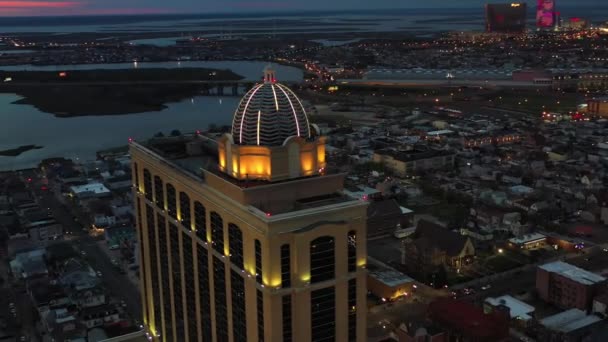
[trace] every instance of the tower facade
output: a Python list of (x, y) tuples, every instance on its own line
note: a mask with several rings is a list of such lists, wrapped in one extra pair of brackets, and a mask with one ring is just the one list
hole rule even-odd
[(305, 110), (297, 96), (285, 86), (276, 82), (275, 72), (267, 68), (263, 82), (253, 87), (237, 108), (231, 132), (214, 141), (199, 135), (186, 137), (153, 139), (146, 144), (131, 143), (134, 194), (142, 264), (140, 276), (144, 321), (150, 337), (158, 341), (218, 342), (263, 341), (366, 341), (366, 202), (350, 200), (342, 194), (344, 174), (326, 174), (324, 140), (314, 125), (309, 124)]

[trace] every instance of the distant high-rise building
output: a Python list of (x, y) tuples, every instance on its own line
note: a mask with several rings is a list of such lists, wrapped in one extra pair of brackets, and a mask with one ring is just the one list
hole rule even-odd
[(526, 26), (527, 4), (525, 3), (510, 3), (508, 4), (486, 4), (486, 32), (509, 33), (520, 33), (525, 31)]
[(200, 135), (151, 139), (147, 144), (131, 143), (137, 224), (141, 248), (141, 286), (144, 321), (150, 335), (155, 341), (195, 342), (288, 341), (366, 341), (366, 203), (343, 195), (344, 174), (326, 174), (325, 141), (317, 127), (309, 123), (304, 106), (292, 90), (276, 81), (274, 71), (267, 68), (263, 82), (254, 86), (243, 98), (235, 113), (231, 132), (216, 140)]
[(548, 29), (553, 28), (557, 25), (558, 21), (556, 9), (555, 4), (555, 0), (537, 0), (536, 17), (537, 28), (542, 29)]

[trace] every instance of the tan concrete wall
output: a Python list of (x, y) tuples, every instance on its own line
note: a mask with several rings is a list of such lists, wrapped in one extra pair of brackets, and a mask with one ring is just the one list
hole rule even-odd
[[(366, 313), (366, 204), (355, 201), (341, 205), (300, 211), (284, 215), (265, 217), (249, 210), (241, 201), (249, 196), (277, 196), (274, 189), (279, 189), (289, 194), (277, 199), (303, 197), (322, 192), (329, 185), (334, 187), (344, 177), (325, 177), (315, 178), (316, 182), (294, 182), (278, 188), (240, 189), (216, 176), (207, 175), (205, 182), (177, 172), (167, 165), (153, 160), (136, 148), (131, 148), (132, 159), (137, 162), (140, 173), (145, 168), (162, 178), (164, 184), (170, 183), (176, 188), (178, 212), (179, 212), (179, 192), (187, 193), (191, 202), (191, 221), (194, 222), (194, 202), (199, 201), (205, 206), (207, 215), (207, 235), (210, 230), (210, 212), (217, 212), (223, 218), (224, 244), (228, 250), (228, 224), (233, 223), (239, 226), (243, 234), (243, 242), (246, 313), (247, 319), (247, 332), (249, 336), (257, 336), (257, 321), (256, 292), (259, 288), (264, 294), (264, 322), (265, 342), (282, 341), (282, 295), (291, 294), (293, 311), (292, 322), (294, 341), (310, 341), (310, 291), (319, 287), (336, 286), (336, 341), (346, 341), (348, 320), (347, 281), (353, 277), (357, 277), (358, 341), (365, 341)], [(310, 276), (310, 242), (319, 236), (334, 236), (335, 246), (336, 276), (334, 280), (312, 285), (307, 282)], [(281, 271), (280, 246), (289, 242), (291, 249), (292, 288), (280, 289)], [(352, 230), (357, 231), (357, 272), (347, 273), (347, 233)], [(187, 319), (190, 323), (197, 322), (197, 329), (201, 331), (199, 300), (198, 267), (194, 261), (196, 296), (196, 320), (184, 313), (173, 313), (173, 319)], [(254, 240), (259, 239), (262, 245), (263, 275), (263, 286), (255, 282), (255, 257)], [(229, 257), (225, 257), (228, 311), (228, 329), (231, 342), (236, 342), (232, 338), (230, 275), (229, 270), (236, 267), (229, 262)], [(211, 301), (212, 325), (215, 325), (213, 277), (210, 273), (209, 282)], [(210, 248), (209, 271), (213, 270), (213, 257), (223, 258), (221, 254)], [(143, 276), (149, 277), (149, 257), (144, 260)], [(158, 304), (148, 295), (147, 307), (148, 311)], [(167, 217), (168, 221), (187, 231), (191, 229)], [(324, 221), (313, 229), (298, 230), (320, 221)], [(184, 307), (193, 300), (182, 293)], [(196, 236), (192, 235), (194, 242), (205, 246)], [(183, 276), (188, 270), (182, 269), (182, 284), (186, 284)], [(140, 192), (139, 197), (145, 202), (144, 196)], [(141, 246), (148, 247), (145, 240)], [(215, 340), (215, 329), (211, 329)], [(192, 252), (196, 259), (196, 249)], [(151, 293), (150, 285), (147, 293)]]

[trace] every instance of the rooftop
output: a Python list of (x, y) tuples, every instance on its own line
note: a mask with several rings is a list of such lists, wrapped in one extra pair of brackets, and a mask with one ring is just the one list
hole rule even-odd
[[(178, 173), (199, 182), (221, 190), (223, 194), (237, 200), (242, 204), (251, 206), (259, 210), (261, 215), (276, 218), (279, 214), (334, 205), (344, 205), (361, 202), (352, 199), (342, 193), (344, 174), (334, 173), (329, 172), (323, 175), (315, 175), (277, 181), (258, 180), (252, 179), (239, 180), (229, 176), (220, 170), (218, 166), (218, 149), (216, 137), (199, 134), (190, 134), (177, 137), (154, 138), (144, 143), (132, 143), (133, 147), (152, 158), (156, 159), (161, 164), (174, 170)], [(282, 195), (269, 197), (268, 192)]]
[(509, 242), (518, 245), (534, 242), (542, 241), (543, 240), (547, 237), (543, 234), (537, 233), (533, 233), (531, 234), (524, 234), (523, 236), (509, 239)]
[(441, 150), (430, 149), (430, 148), (417, 147), (410, 150), (405, 150), (385, 149), (374, 152), (381, 155), (389, 155), (395, 159), (401, 161), (406, 162), (427, 159), (437, 157), (453, 155), (453, 153), (449, 151)]
[(589, 285), (598, 284), (596, 283), (604, 282), (606, 278), (591, 272), (585, 270), (564, 262), (560, 261), (557, 261), (538, 266), (543, 269), (549, 272), (556, 273), (582, 284)]
[(532, 319), (531, 313), (535, 312), (535, 308), (511, 296), (507, 295), (504, 295), (496, 298), (490, 297), (486, 298), (485, 301), (486, 302), (493, 306), (503, 305), (509, 308), (511, 318), (517, 318), (525, 320), (529, 320)]
[(574, 308), (545, 318), (540, 321), (540, 324), (547, 328), (552, 330), (566, 333), (577, 330), (600, 321), (603, 319), (595, 315), (587, 315), (584, 311)]
[(442, 325), (446, 325), (451, 329), (459, 331), (467, 337), (477, 340), (492, 341), (508, 335), (508, 322), (505, 316), (501, 316), (497, 314), (486, 314), (481, 307), (476, 306), (472, 303), (460, 300), (447, 298), (434, 301), (428, 306), (431, 312), (431, 316), (434, 321)]
[(414, 279), (398, 271), (391, 268), (381, 268), (376, 270), (371, 270), (368, 272), (369, 276), (370, 276), (386, 285), (386, 286), (393, 287), (408, 283), (414, 282)]
[(91, 192), (98, 195), (101, 194), (105, 194), (110, 193), (110, 190), (106, 188), (105, 184), (99, 183), (90, 183), (83, 185), (70, 187), (71, 192), (77, 195), (84, 193), (91, 193)]

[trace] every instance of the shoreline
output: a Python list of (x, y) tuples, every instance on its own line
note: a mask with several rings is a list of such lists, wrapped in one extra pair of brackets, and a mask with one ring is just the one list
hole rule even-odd
[(0, 157), (16, 157), (22, 154), (32, 150), (41, 149), (43, 148), (43, 146), (35, 145), (23, 145), (16, 148), (4, 150), (0, 150)]
[(204, 68), (174, 69), (160, 68), (156, 69), (144, 69), (86, 70), (77, 70), (64, 73), (45, 71), (26, 71), (12, 72), (0, 71), (0, 78), (11, 77), (15, 81), (0, 83), (0, 93), (15, 94), (21, 98), (11, 103), (21, 105), (31, 105), (40, 111), (61, 118), (89, 116), (103, 116), (126, 115), (162, 111), (170, 103), (178, 102), (200, 95), (211, 87), (204, 81), (239, 81), (245, 78), (229, 70), (210, 69)]

